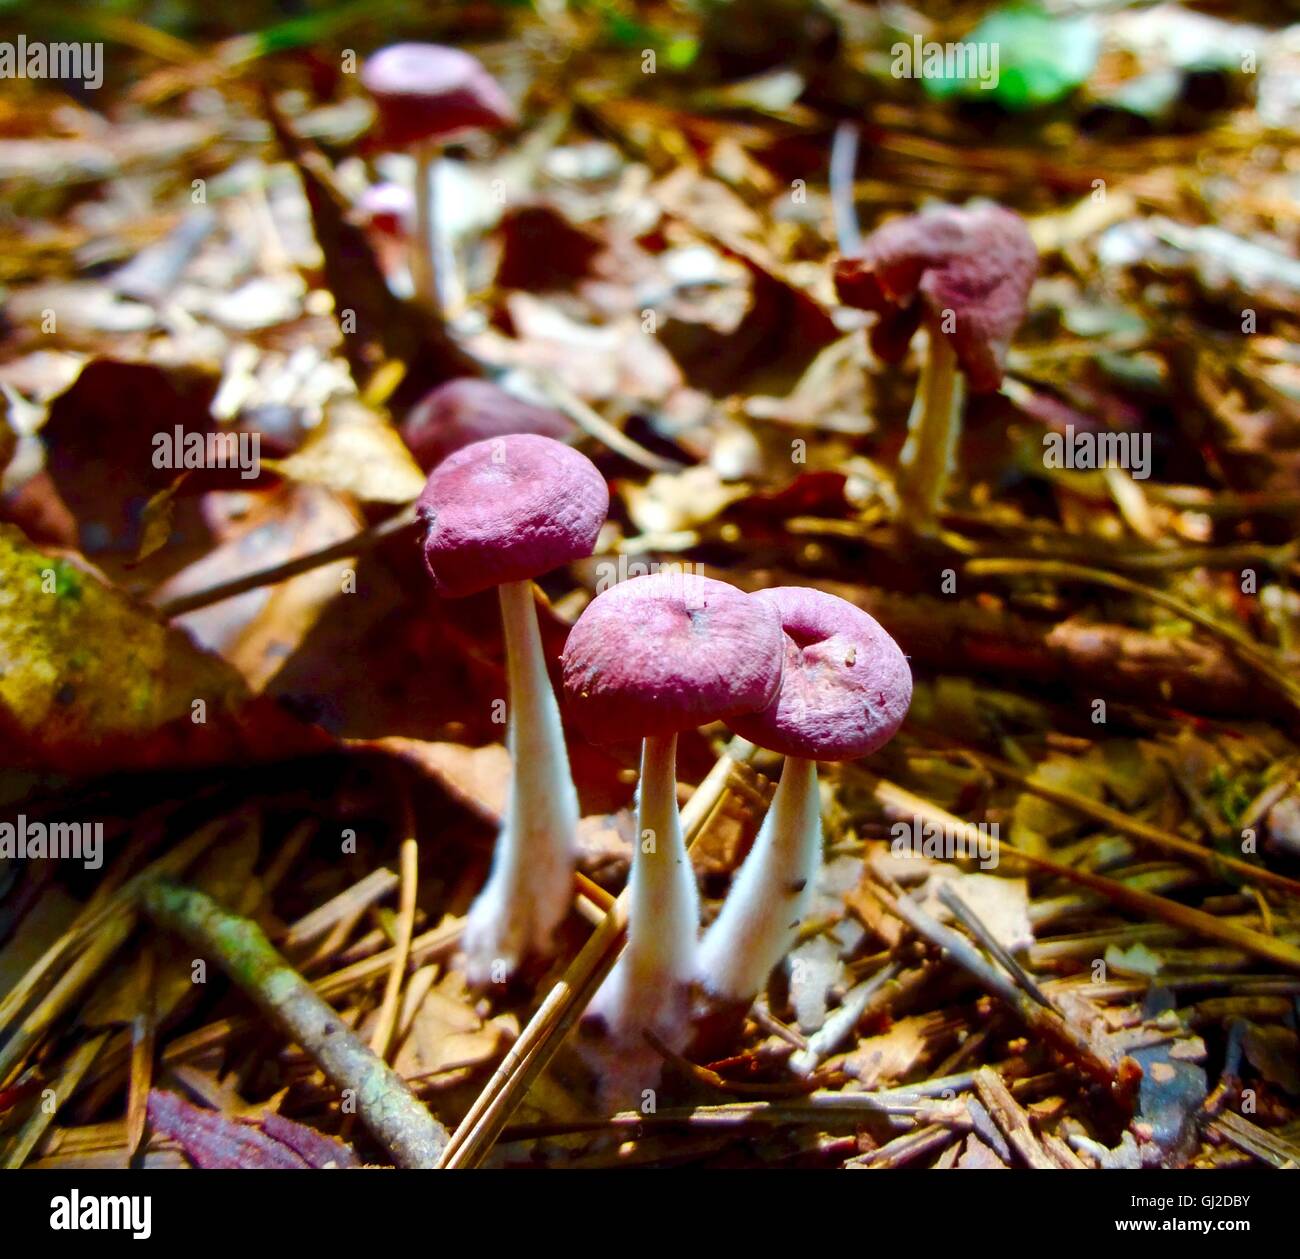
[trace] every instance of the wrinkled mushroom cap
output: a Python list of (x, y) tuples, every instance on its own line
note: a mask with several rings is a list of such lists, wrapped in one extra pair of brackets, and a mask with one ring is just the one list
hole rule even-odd
[(688, 573), (664, 572), (623, 581), (596, 597), (574, 624), (561, 659), (566, 700), (581, 730), (595, 742), (618, 742), (651, 735), (668, 735), (766, 706), (776, 693), (782, 669), (782, 637), (777, 610), (723, 582)]
[(1026, 312), (1029, 292), (1037, 269), (1037, 253), (1025, 223), (1017, 214), (989, 203), (965, 208), (950, 207), (893, 219), (866, 238), (860, 255), (836, 260), (835, 279), (838, 295), (845, 304), (878, 313), (881, 317), (871, 333), (873, 350), (887, 363), (901, 360), (922, 317), (926, 319), (931, 336), (947, 336), (973, 392), (991, 392), (1001, 384), (1007, 349)]
[(401, 148), (427, 139), (445, 139), (471, 129), (498, 129), (514, 122), (516, 113), (508, 97), (477, 58), (458, 48), (416, 42), (391, 45), (372, 55), (362, 66), (361, 81), (377, 102), (381, 143)]
[(424, 544), (424, 559), (440, 596), (460, 598), (511, 581), (531, 579), (575, 559), (591, 555), (610, 500), (605, 480), (589, 459), (570, 447), (543, 436), (524, 434), (495, 438), (466, 446), (442, 462), (429, 477), (418, 504), (418, 515), (428, 528)]
[(525, 402), (488, 381), (467, 377), (446, 382), (434, 388), (412, 408), (401, 426), (401, 435), (421, 468), (427, 473), (454, 452), (475, 442), (508, 435), (530, 433), (559, 440), (572, 435), (574, 425), (558, 411)]
[(867, 755), (885, 744), (896, 733), (909, 708), (913, 682), (906, 658), (894, 640), (871, 616), (839, 597), (807, 587), (779, 587), (760, 591), (752, 597), (778, 610), (785, 636), (785, 662), (781, 685), (772, 703), (760, 711), (730, 719), (728, 723), (736, 733), (760, 746), (786, 755), (821, 760), (848, 760)]

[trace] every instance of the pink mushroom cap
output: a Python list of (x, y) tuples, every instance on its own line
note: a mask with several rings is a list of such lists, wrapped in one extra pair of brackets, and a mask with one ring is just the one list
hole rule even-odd
[(922, 317), (927, 320), (932, 336), (945, 336), (950, 341), (972, 392), (990, 392), (1000, 387), (1010, 342), (1026, 313), (1029, 293), (1038, 265), (1037, 252), (1023, 219), (1001, 206), (986, 204), (966, 208), (948, 207), (889, 220), (865, 239), (860, 255), (836, 260), (835, 281), (839, 298), (848, 305), (875, 312), (882, 316), (871, 332), (873, 350), (885, 361), (898, 362), (903, 356)]
[(384, 182), (368, 186), (359, 199), (356, 205), (358, 213), (370, 225), (395, 235), (404, 235), (414, 215), (415, 201), (413, 193), (407, 188), (391, 182)]
[(855, 759), (877, 750), (892, 738), (905, 718), (911, 700), (912, 680), (909, 664), (896, 642), (871, 616), (841, 598), (815, 589), (800, 587), (778, 587), (759, 591), (752, 598), (777, 610), (785, 634), (785, 659), (781, 685), (772, 702), (761, 710), (732, 718), (727, 722), (736, 733), (762, 747), (789, 756), (831, 761)]
[(380, 141), (400, 149), (428, 139), (444, 140), (471, 129), (497, 129), (514, 123), (516, 116), (512, 102), (478, 59), (461, 49), (426, 43), (413, 42), (390, 45), (368, 58), (361, 71), (361, 82), (375, 99), (379, 114)]
[(517, 434), (477, 442), (454, 453), (432, 472), (420, 497), (417, 510), (428, 529), (424, 544), (424, 559), (440, 596), (457, 599), (508, 582), (531, 579), (573, 560), (590, 555), (608, 511), (609, 495), (605, 479), (587, 457), (570, 447), (541, 435)]
[(575, 426), (558, 411), (524, 402), (488, 381), (467, 377), (445, 382), (434, 388), (412, 408), (401, 426), (401, 435), (420, 467), (427, 473), (454, 452), (475, 442), (508, 435), (530, 433), (558, 440), (570, 436)]
[(780, 620), (776, 608), (719, 581), (689, 573), (662, 572), (621, 582), (594, 598), (572, 628), (562, 658), (564, 695), (580, 729), (595, 742), (618, 742), (640, 737), (672, 734), (767, 706), (780, 683), (783, 656)]

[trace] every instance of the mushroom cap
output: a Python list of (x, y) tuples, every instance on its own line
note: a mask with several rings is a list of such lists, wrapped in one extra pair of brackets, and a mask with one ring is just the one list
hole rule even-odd
[(439, 594), (449, 599), (462, 597), (511, 581), (530, 579), (573, 560), (590, 555), (608, 511), (609, 495), (605, 479), (587, 457), (568, 446), (543, 436), (518, 434), (477, 442), (456, 451), (433, 471), (418, 502), (418, 515), (427, 525), (424, 549), (425, 562)]
[(362, 66), (361, 81), (375, 99), (379, 113), (380, 141), (394, 147), (404, 147), (428, 139), (444, 139), (469, 129), (497, 129), (515, 122), (516, 113), (508, 97), (478, 59), (461, 49), (426, 43), (410, 42), (388, 46), (371, 56)]
[(452, 453), (475, 442), (508, 435), (530, 433), (559, 440), (572, 436), (574, 425), (558, 411), (525, 402), (490, 382), (472, 377), (466, 377), (445, 382), (435, 387), (411, 409), (401, 426), (401, 435), (420, 467), (428, 473)]
[(368, 186), (356, 203), (357, 214), (369, 225), (396, 235), (405, 234), (408, 225), (414, 217), (415, 201), (412, 191), (401, 185), (389, 182), (383, 182)]
[(820, 760), (849, 760), (870, 754), (894, 736), (908, 711), (913, 683), (907, 660), (893, 638), (867, 613), (837, 596), (807, 587), (778, 587), (760, 591), (752, 597), (778, 610), (785, 636), (785, 659), (781, 685), (773, 701), (764, 709), (728, 720), (734, 732), (762, 747), (787, 755)]
[[(1023, 319), (1038, 263), (1037, 251), (1022, 218), (998, 205), (984, 204), (965, 208), (948, 207), (889, 220), (865, 239), (860, 255), (837, 259), (834, 277), (839, 298), (847, 304), (881, 315), (871, 335), (873, 350), (887, 363), (901, 360), (923, 315), (933, 335), (947, 336), (973, 392), (990, 392), (1000, 387), (1009, 343)], [(952, 311), (952, 329), (945, 332), (945, 311)]]
[(782, 669), (782, 638), (778, 610), (726, 583), (690, 573), (660, 572), (618, 583), (596, 597), (573, 625), (562, 656), (563, 682), (567, 702), (580, 729), (595, 742), (620, 742), (636, 737), (668, 735), (767, 706), (777, 691)]

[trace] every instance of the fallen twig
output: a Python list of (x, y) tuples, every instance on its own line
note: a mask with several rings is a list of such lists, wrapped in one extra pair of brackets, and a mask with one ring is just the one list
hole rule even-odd
[(975, 1072), (975, 1089), (986, 1109), (1011, 1146), (1030, 1168), (1038, 1170), (1057, 1170), (1059, 1165), (1048, 1156), (1032, 1131), (1026, 1113), (1015, 1100), (999, 1075), (991, 1067), (985, 1066)]
[(974, 578), (989, 576), (1037, 576), (1064, 581), (1076, 581), (1104, 586), (1151, 602), (1217, 636), (1247, 665), (1266, 681), (1295, 708), (1300, 708), (1300, 686), (1290, 678), (1276, 654), (1250, 639), (1236, 626), (1223, 622), (1181, 599), (1159, 589), (1104, 570), (1065, 562), (1012, 559), (982, 559), (966, 562), (965, 573)]
[[(1033, 868), (1065, 879), (1098, 892), (1109, 901), (1124, 908), (1177, 926), (1190, 933), (1236, 946), (1293, 970), (1300, 971), (1300, 948), (1282, 939), (1265, 935), (1230, 921), (1102, 876), (1026, 852), (1000, 839), (999, 854), (1019, 861)], [(881, 805), (952, 829), (952, 833), (961, 834), (967, 843), (979, 843), (979, 832), (976, 828), (926, 800), (886, 780), (876, 779), (875, 797)]]
[(393, 516), (338, 542), (283, 562), (158, 604), (156, 609), (166, 618), (179, 616), (267, 585), (274, 585), (337, 560), (360, 555), (387, 539), (414, 527), (416, 523), (416, 505), (412, 503)]
[(410, 1091), (404, 1081), (351, 1031), (336, 1012), (277, 953), (256, 923), (228, 912), (206, 895), (166, 879), (147, 884), (142, 895), (142, 907), (156, 922), (183, 936), (195, 947), (212, 957), (286, 1035), (308, 1052), (335, 1086), (352, 1093), (361, 1120), (401, 1167), (434, 1168), (449, 1138), (445, 1128)]
[(1211, 1126), (1235, 1146), (1279, 1169), (1300, 1169), (1300, 1148), (1288, 1141), (1279, 1134), (1259, 1127), (1242, 1117), (1231, 1112), (1227, 1112), (1217, 1118)]
[(1124, 813), (1060, 787), (1041, 782), (1000, 760), (963, 747), (960, 754), (974, 765), (1031, 793), (1095, 820), (1110, 828), (1148, 845), (1189, 858), (1218, 878), (1229, 872), (1246, 882), (1268, 886), (1300, 898), (1300, 882), (1262, 867), (1197, 844)]
[(1088, 1041), (1085, 1035), (1049, 1006), (1042, 1005), (1017, 986), (1013, 979), (995, 967), (960, 934), (938, 923), (905, 896), (895, 896), (878, 884), (871, 888), (890, 912), (902, 919), (930, 943), (940, 948), (988, 991), (1008, 1004), (1027, 1026), (1034, 1030), (1077, 1065), (1088, 1078), (1107, 1087), (1121, 1105), (1130, 1104), (1141, 1077), (1140, 1067), (1129, 1059), (1114, 1061), (1102, 1057)]
[(414, 837), (408, 837), (403, 842), (401, 850), (401, 890), (393, 962), (388, 974), (379, 1014), (371, 1042), (371, 1050), (382, 1059), (387, 1058), (398, 1015), (398, 1003), (409, 957), (415, 916), (418, 873), (418, 845)]

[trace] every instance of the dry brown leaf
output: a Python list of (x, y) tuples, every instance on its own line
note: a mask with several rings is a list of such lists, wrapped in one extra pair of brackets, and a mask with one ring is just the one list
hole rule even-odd
[(279, 460), (264, 460), (265, 465), (294, 481), (320, 485), (369, 502), (408, 503), (418, 496), (426, 479), (394, 428), (354, 398), (339, 398), (327, 406), (325, 420), (294, 454)]

